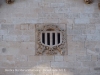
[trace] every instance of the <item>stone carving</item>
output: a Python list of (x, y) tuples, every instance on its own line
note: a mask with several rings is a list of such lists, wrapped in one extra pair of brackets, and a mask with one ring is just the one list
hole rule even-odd
[[(66, 52), (66, 44), (67, 46), (66, 41), (67, 43), (66, 38), (66, 30), (60, 29), (58, 26), (54, 25), (44, 25), (41, 27), (39, 27), (39, 25), (36, 25), (36, 44), (37, 42), (36, 47), (36, 55), (44, 55), (42, 54), (53, 55), (58, 54), (59, 51), (59, 54), (64, 55)], [(61, 44), (57, 45), (53, 45), (53, 46), (46, 45), (42, 43), (41, 42), (41, 33), (44, 32), (49, 32), (47, 31), (52, 32), (50, 31), (61, 32), (62, 34), (62, 40)], [(40, 26), (41, 26), (42, 25), (40, 25)]]
[(98, 3), (98, 6), (100, 10), (100, 3)]
[(14, 2), (14, 0), (6, 0), (7, 3), (10, 4)]
[(91, 4), (93, 1), (94, 0), (84, 0), (86, 4)]

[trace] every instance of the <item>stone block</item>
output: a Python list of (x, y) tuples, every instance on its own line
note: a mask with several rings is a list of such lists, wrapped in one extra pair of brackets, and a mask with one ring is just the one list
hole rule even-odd
[(96, 63), (96, 67), (99, 67), (100, 69), (100, 62), (98, 60)]
[(68, 42), (68, 55), (86, 55), (86, 49), (84, 47), (84, 42), (75, 42), (71, 41), (73, 42), (69, 41)]
[(55, 12), (54, 8), (50, 7), (46, 7), (42, 8), (43, 11), (41, 12), (46, 13), (50, 13), (50, 12), (54, 13)]
[(97, 42), (95, 41), (86, 41), (85, 44), (85, 48), (90, 49), (95, 49), (93, 47), (97, 45)]
[(40, 70), (46, 69), (50, 69), (51, 67), (51, 62), (47, 61), (39, 61), (41, 62), (37, 62), (37, 68), (42, 69)]
[(100, 36), (99, 36), (95, 34), (96, 35), (87, 35), (87, 36), (86, 40), (89, 41), (100, 41)]
[(95, 26), (97, 30), (100, 29), (100, 25), (99, 24), (95, 24)]
[[(48, 13), (39, 13), (38, 16), (40, 18), (46, 18), (51, 17), (49, 18), (53, 17), (54, 14), (51, 14), (51, 15)], [(58, 16), (57, 17), (55, 13), (55, 18), (59, 17)]]
[(18, 24), (14, 25), (14, 28), (18, 30), (21, 30), (21, 24)]
[(67, 18), (71, 19), (75, 18), (75, 19), (80, 17), (80, 14), (78, 13), (72, 13), (66, 14), (65, 12), (65, 18)]
[(94, 49), (87, 49), (87, 55), (99, 55), (99, 51), (97, 51)]
[(14, 55), (14, 60), (17, 61), (28, 61), (28, 59), (26, 55)]
[(75, 19), (75, 24), (89, 24), (90, 23), (89, 19)]
[(44, 61), (54, 61), (54, 56), (41, 56), (41, 60)]
[(1, 29), (6, 29), (11, 30), (9, 29), (14, 29), (14, 25), (10, 24), (1, 24)]
[(68, 61), (64, 64), (64, 68), (81, 68), (82, 67), (81, 62), (73, 61)]
[(93, 13), (92, 16), (94, 18), (99, 18), (100, 17), (99, 13)]
[(14, 61), (13, 55), (0, 55), (0, 61)]
[(15, 35), (3, 35), (3, 41), (9, 41), (7, 42), (16, 41), (17, 36)]
[(85, 35), (74, 35), (76, 36), (72, 36), (74, 37), (73, 40), (74, 41), (86, 41), (87, 36)]
[(8, 31), (6, 30), (0, 30), (0, 35), (7, 35), (8, 33)]
[(19, 48), (9, 47), (10, 48), (4, 47), (6, 48), (1, 48), (0, 52), (2, 56), (3, 55), (15, 55), (19, 54)]
[(26, 61), (27, 62), (23, 61), (15, 61), (15, 68), (28, 68), (28, 62)]
[(96, 19), (92, 18), (94, 19), (90, 19), (90, 23), (93, 24), (99, 24), (100, 23), (100, 19)]
[(74, 68), (76, 69), (76, 73), (80, 74), (81, 75), (91, 75), (89, 74), (90, 72), (90, 68)]
[(22, 33), (24, 35), (35, 35), (35, 30), (23, 30)]
[(88, 18), (86, 19), (91, 18), (92, 18), (92, 14), (88, 13), (80, 13), (80, 18)]
[(59, 18), (58, 21), (58, 23), (70, 24), (74, 24), (74, 23), (73, 19), (69, 19), (63, 18)]
[(91, 57), (92, 61), (97, 61), (98, 59), (97, 55), (92, 55)]
[(15, 66), (15, 62), (13, 61), (3, 61), (1, 62), (0, 63), (0, 68), (14, 68)]
[(51, 4), (48, 2), (39, 2), (38, 7), (51, 7)]
[(21, 42), (30, 42), (30, 36), (26, 35), (17, 35), (16, 37), (16, 41)]
[(55, 12), (58, 13), (65, 13), (69, 11), (69, 9), (67, 8), (55, 8)]
[(51, 7), (54, 7), (56, 8), (59, 7), (57, 8), (61, 7), (65, 7), (65, 3), (51, 3)]
[(28, 41), (32, 42), (35, 42), (35, 36), (34, 35), (30, 35), (30, 40)]
[(73, 24), (73, 29), (77, 29), (76, 30), (78, 29), (85, 30), (87, 26), (88, 25), (82, 24)]
[(33, 42), (21, 42), (20, 49), (20, 54), (25, 55), (35, 55), (35, 43)]
[[(99, 55), (100, 53), (100, 49), (97, 45), (99, 45), (99, 43), (95, 42), (91, 41), (93, 42), (89, 42), (85, 43), (85, 47), (87, 48), (87, 55)], [(94, 47), (95, 46), (95, 49)], [(97, 46), (97, 49), (96, 47)]]
[(71, 61), (76, 61), (76, 55), (68, 55), (64, 56), (64, 61), (68, 61), (66, 62)]
[(29, 55), (28, 57), (28, 61), (31, 61), (38, 62), (42, 61), (40, 56)]
[(64, 61), (64, 57), (62, 56), (55, 56), (55, 61)]
[(91, 61), (91, 55), (88, 55), (84, 56), (77, 56), (76, 59), (78, 61)]
[(73, 24), (68, 24), (67, 27), (67, 29), (72, 29), (73, 28)]
[(78, 30), (74, 29), (73, 30), (71, 29), (67, 29), (67, 35), (81, 35), (83, 33), (81, 29), (76, 29)]
[(59, 19), (57, 18), (41, 18), (43, 24), (44, 23), (58, 23)]
[(54, 68), (61, 68), (65, 67), (66, 63), (67, 62), (51, 62), (51, 67)]
[(0, 68), (0, 75), (5, 75), (6, 74), (5, 69), (6, 68)]
[(22, 24), (21, 26), (21, 30), (28, 30), (29, 29), (29, 25), (27, 24)]
[(6, 23), (6, 19), (0, 19), (0, 23)]
[(86, 24), (86, 29), (89, 30), (96, 30), (96, 26), (93, 24), (88, 24), (87, 26)]
[(88, 68), (92, 68), (96, 67), (96, 62), (94, 61), (82, 61), (82, 63), (83, 67)]
[(35, 25), (33, 24), (29, 24), (29, 30), (31, 30), (35, 31)]
[(22, 35), (22, 30), (15, 29), (17, 30), (8, 30), (8, 34), (11, 35)]
[(37, 62), (35, 61), (28, 61), (28, 67), (31, 68), (37, 67)]

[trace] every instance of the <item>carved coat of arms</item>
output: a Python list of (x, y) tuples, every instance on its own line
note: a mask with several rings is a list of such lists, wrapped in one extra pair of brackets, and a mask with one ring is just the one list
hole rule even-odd
[(36, 38), (36, 55), (41, 55), (45, 54), (52, 55), (58, 54), (58, 53), (62, 55), (66, 54), (66, 49), (67, 45), (66, 42), (67, 44), (66, 37), (66, 29), (59, 28), (59, 26), (58, 25), (50, 24), (43, 25), (39, 24), (41, 25), (38, 24), (35, 26), (36, 28), (35, 32), (36, 30), (36, 36), (35, 34)]

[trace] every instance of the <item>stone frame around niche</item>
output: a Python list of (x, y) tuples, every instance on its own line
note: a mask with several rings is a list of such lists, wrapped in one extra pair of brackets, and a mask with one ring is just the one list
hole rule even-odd
[[(67, 25), (65, 24), (53, 24), (55, 23), (51, 24), (52, 23), (46, 24), (48, 23), (44, 24), (40, 23), (39, 24), (35, 24), (35, 55), (66, 55), (68, 53), (67, 48)], [(61, 44), (57, 45), (59, 44), (52, 46), (43, 45), (41, 42), (41, 36), (42, 32), (51, 32), (52, 31), (56, 32), (54, 33), (59, 32), (63, 34), (61, 36), (62, 40)]]

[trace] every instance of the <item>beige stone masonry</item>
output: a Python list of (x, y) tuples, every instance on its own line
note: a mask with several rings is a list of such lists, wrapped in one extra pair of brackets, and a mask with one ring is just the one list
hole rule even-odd
[[(89, 4), (85, 4), (84, 0), (15, 0), (13, 4), (7, 4), (5, 0), (0, 0), (0, 75), (100, 75), (100, 9), (98, 9), (98, 6), (99, 0), (93, 0), (93, 3)], [(38, 55), (40, 56), (35, 55), (36, 51), (37, 51), (36, 46), (37, 46), (36, 41), (37, 38), (35, 34), (35, 30), (36, 30), (35, 26), (36, 24), (40, 25), (40, 26), (49, 24), (53, 24), (59, 26), (59, 28), (64, 28), (66, 31), (66, 37), (67, 43), (65, 51), (67, 51), (67, 54), (63, 55), (57, 54), (59, 55)], [(39, 71), (32, 71), (30, 72), (26, 71), (22, 72), (23, 71), (6, 72), (5, 69), (24, 69), (41, 70)], [(43, 69), (49, 70), (49, 69), (53, 70), (55, 69), (56, 70), (63, 69), (63, 71), (43, 71)], [(65, 23), (66, 27), (63, 25)]]

